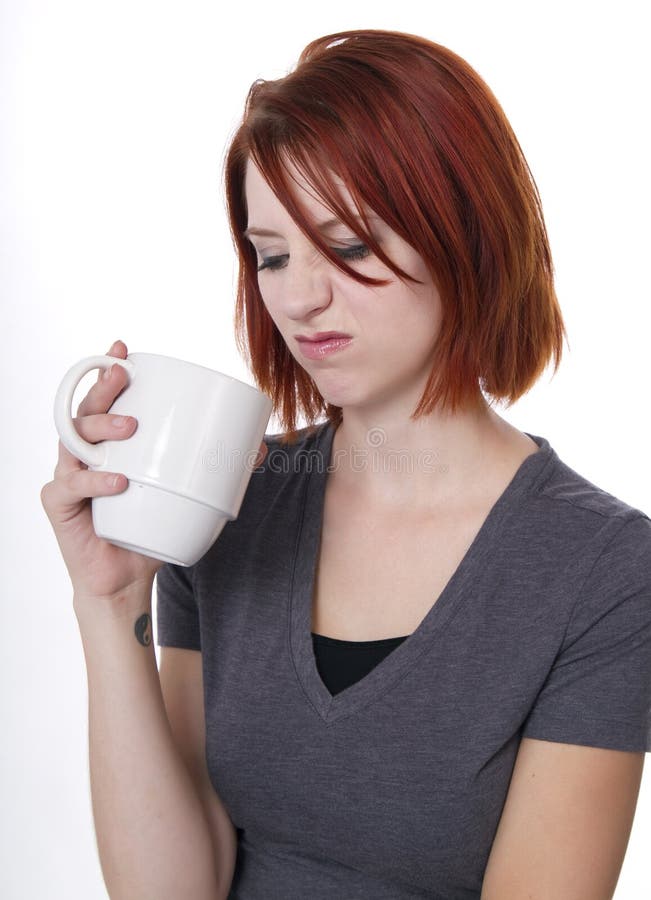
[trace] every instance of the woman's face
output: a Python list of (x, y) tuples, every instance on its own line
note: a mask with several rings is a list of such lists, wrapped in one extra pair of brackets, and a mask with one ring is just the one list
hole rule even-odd
[[(293, 356), (314, 380), (323, 399), (339, 407), (370, 407), (404, 401), (412, 412), (421, 395), (431, 368), (432, 353), (440, 328), (441, 308), (439, 295), (424, 262), (416, 251), (378, 218), (369, 212), (371, 231), (390, 259), (422, 284), (404, 282), (371, 253), (345, 223), (332, 220), (332, 212), (319, 201), (296, 170), (291, 171), (297, 181), (296, 196), (303, 209), (345, 261), (367, 276), (390, 280), (386, 286), (361, 285), (327, 260), (300, 230), (252, 162), (248, 162), (245, 181), (248, 222), (247, 235), (256, 250), (258, 261), (258, 283), (264, 304)], [(297, 336), (331, 331), (342, 332), (352, 339), (336, 351), (308, 359)], [(354, 212), (352, 200), (340, 181), (342, 198)]]

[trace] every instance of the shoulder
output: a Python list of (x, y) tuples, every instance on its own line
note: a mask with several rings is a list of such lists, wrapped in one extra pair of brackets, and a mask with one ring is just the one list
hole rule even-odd
[(548, 558), (545, 583), (548, 594), (563, 598), (562, 609), (556, 608), (564, 629), (563, 651), (576, 655), (576, 666), (582, 654), (591, 659), (601, 659), (604, 652), (614, 657), (630, 642), (627, 652), (633, 661), (633, 648), (638, 646), (651, 640), (651, 519), (644, 511), (624, 501), (582, 475), (553, 454), (546, 474), (535, 489), (533, 506), (540, 533), (537, 550)]
[(265, 434), (264, 440), (269, 452), (263, 464), (259, 467), (261, 471), (273, 471), (273, 467), (269, 465), (270, 455), (290, 459), (295, 458), (299, 455), (310, 451), (317, 452), (328, 432), (329, 425), (327, 421), (303, 427), (292, 432)]
[(584, 476), (562, 460), (543, 438), (543, 446), (547, 459), (532, 487), (528, 509), (534, 524), (551, 544), (560, 543), (576, 552), (581, 548), (599, 553), (609, 547), (629, 555), (648, 556), (651, 562), (651, 520), (645, 511), (626, 502)]
[(546, 468), (546, 477), (540, 481), (540, 495), (559, 507), (563, 506), (576, 510), (579, 515), (582, 511), (586, 517), (597, 516), (604, 518), (628, 518), (632, 515), (645, 516), (646, 514), (594, 483), (567, 464), (550, 448), (549, 464)]
[(596, 616), (613, 597), (625, 598), (632, 590), (651, 594), (651, 521), (645, 511), (624, 501), (577, 471), (560, 458), (544, 438), (536, 437), (542, 451), (526, 459), (507, 508), (507, 515), (498, 518), (500, 541), (495, 541), (492, 549), (497, 575), (508, 582), (515, 596), (525, 591), (534, 605), (543, 604), (546, 611), (553, 607), (559, 623), (566, 622), (579, 597), (592, 596)]
[(263, 439), (267, 449), (266, 459), (252, 472), (245, 500), (256, 502), (256, 497), (260, 492), (273, 494), (279, 491), (290, 491), (302, 485), (311, 473), (325, 474), (329, 462), (328, 445), (328, 421), (303, 428), (290, 433), (266, 434)]

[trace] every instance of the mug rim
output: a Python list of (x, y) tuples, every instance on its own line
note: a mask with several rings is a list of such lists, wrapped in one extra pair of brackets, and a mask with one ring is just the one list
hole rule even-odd
[(240, 379), (223, 372), (208, 367), (201, 364), (163, 354), (136, 351), (127, 355), (126, 359), (129, 360), (135, 357), (146, 357), (164, 359), (190, 367), (204, 370), (214, 376), (227, 379), (238, 385), (253, 391), (256, 395), (264, 397), (271, 402), (270, 397), (258, 388)]

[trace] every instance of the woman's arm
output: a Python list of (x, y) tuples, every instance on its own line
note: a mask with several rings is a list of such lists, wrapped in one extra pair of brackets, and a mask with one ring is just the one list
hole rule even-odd
[(102, 871), (111, 900), (178, 900), (182, 897), (203, 900), (220, 898), (219, 884), (223, 881), (205, 812), (167, 717), (151, 638), (138, 639), (133, 625), (144, 615), (150, 615), (152, 593), (141, 589), (139, 593), (124, 594), (115, 605), (86, 605), (81, 598), (74, 599), (88, 673), (90, 770), (93, 811)]
[[(225, 895), (233, 867), (233, 837), (223, 823), (218, 833), (213, 826), (214, 806), (205, 806), (199, 793), (205, 786), (186, 765), (187, 748), (193, 745), (191, 736), (182, 732), (186, 725), (199, 742), (204, 711), (198, 707), (196, 679), (184, 677), (182, 689), (176, 686), (174, 674), (166, 681), (169, 696), (184, 697), (191, 708), (183, 712), (174, 698), (168, 704), (172, 725), (164, 702), (151, 633), (151, 595), (155, 575), (162, 561), (116, 546), (96, 536), (92, 521), (91, 498), (124, 492), (129, 481), (123, 476), (91, 470), (60, 444), (53, 480), (43, 487), (40, 498), (53, 528), (74, 588), (74, 608), (80, 628), (88, 677), (91, 793), (99, 853), (104, 877), (112, 900), (204, 900), (216, 900)], [(75, 427), (86, 441), (127, 440), (138, 424), (132, 419), (117, 419), (108, 413), (117, 395), (124, 389), (127, 379), (125, 370), (116, 365), (97, 380), (79, 406)], [(108, 354), (126, 359), (128, 347), (118, 340), (111, 347)]]
[(201, 801), (211, 833), (219, 887), (214, 900), (226, 898), (229, 892), (235, 865), (237, 845), (236, 832), (228, 814), (210, 780), (207, 767), (205, 749), (206, 727), (204, 705), (202, 659), (200, 651), (168, 647), (162, 647), (160, 661), (160, 679), (165, 707), (175, 741)]
[(644, 753), (612, 750), (525, 738), (521, 742), (505, 805), (486, 869), (480, 900), (612, 900), (631, 831), (644, 764)]

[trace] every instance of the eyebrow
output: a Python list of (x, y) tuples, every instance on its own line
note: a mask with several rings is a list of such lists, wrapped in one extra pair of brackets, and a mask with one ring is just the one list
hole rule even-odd
[[(243, 233), (243, 237), (247, 238), (253, 235), (263, 237), (283, 237), (280, 233), (272, 230), (252, 226), (246, 229)], [(341, 224), (346, 224), (336, 217), (334, 217), (317, 224), (316, 228), (321, 231), (326, 231), (330, 228), (336, 225)], [(366, 217), (368, 219), (378, 219), (379, 217), (369, 213)], [(362, 221), (361, 215), (353, 214), (353, 218)]]

